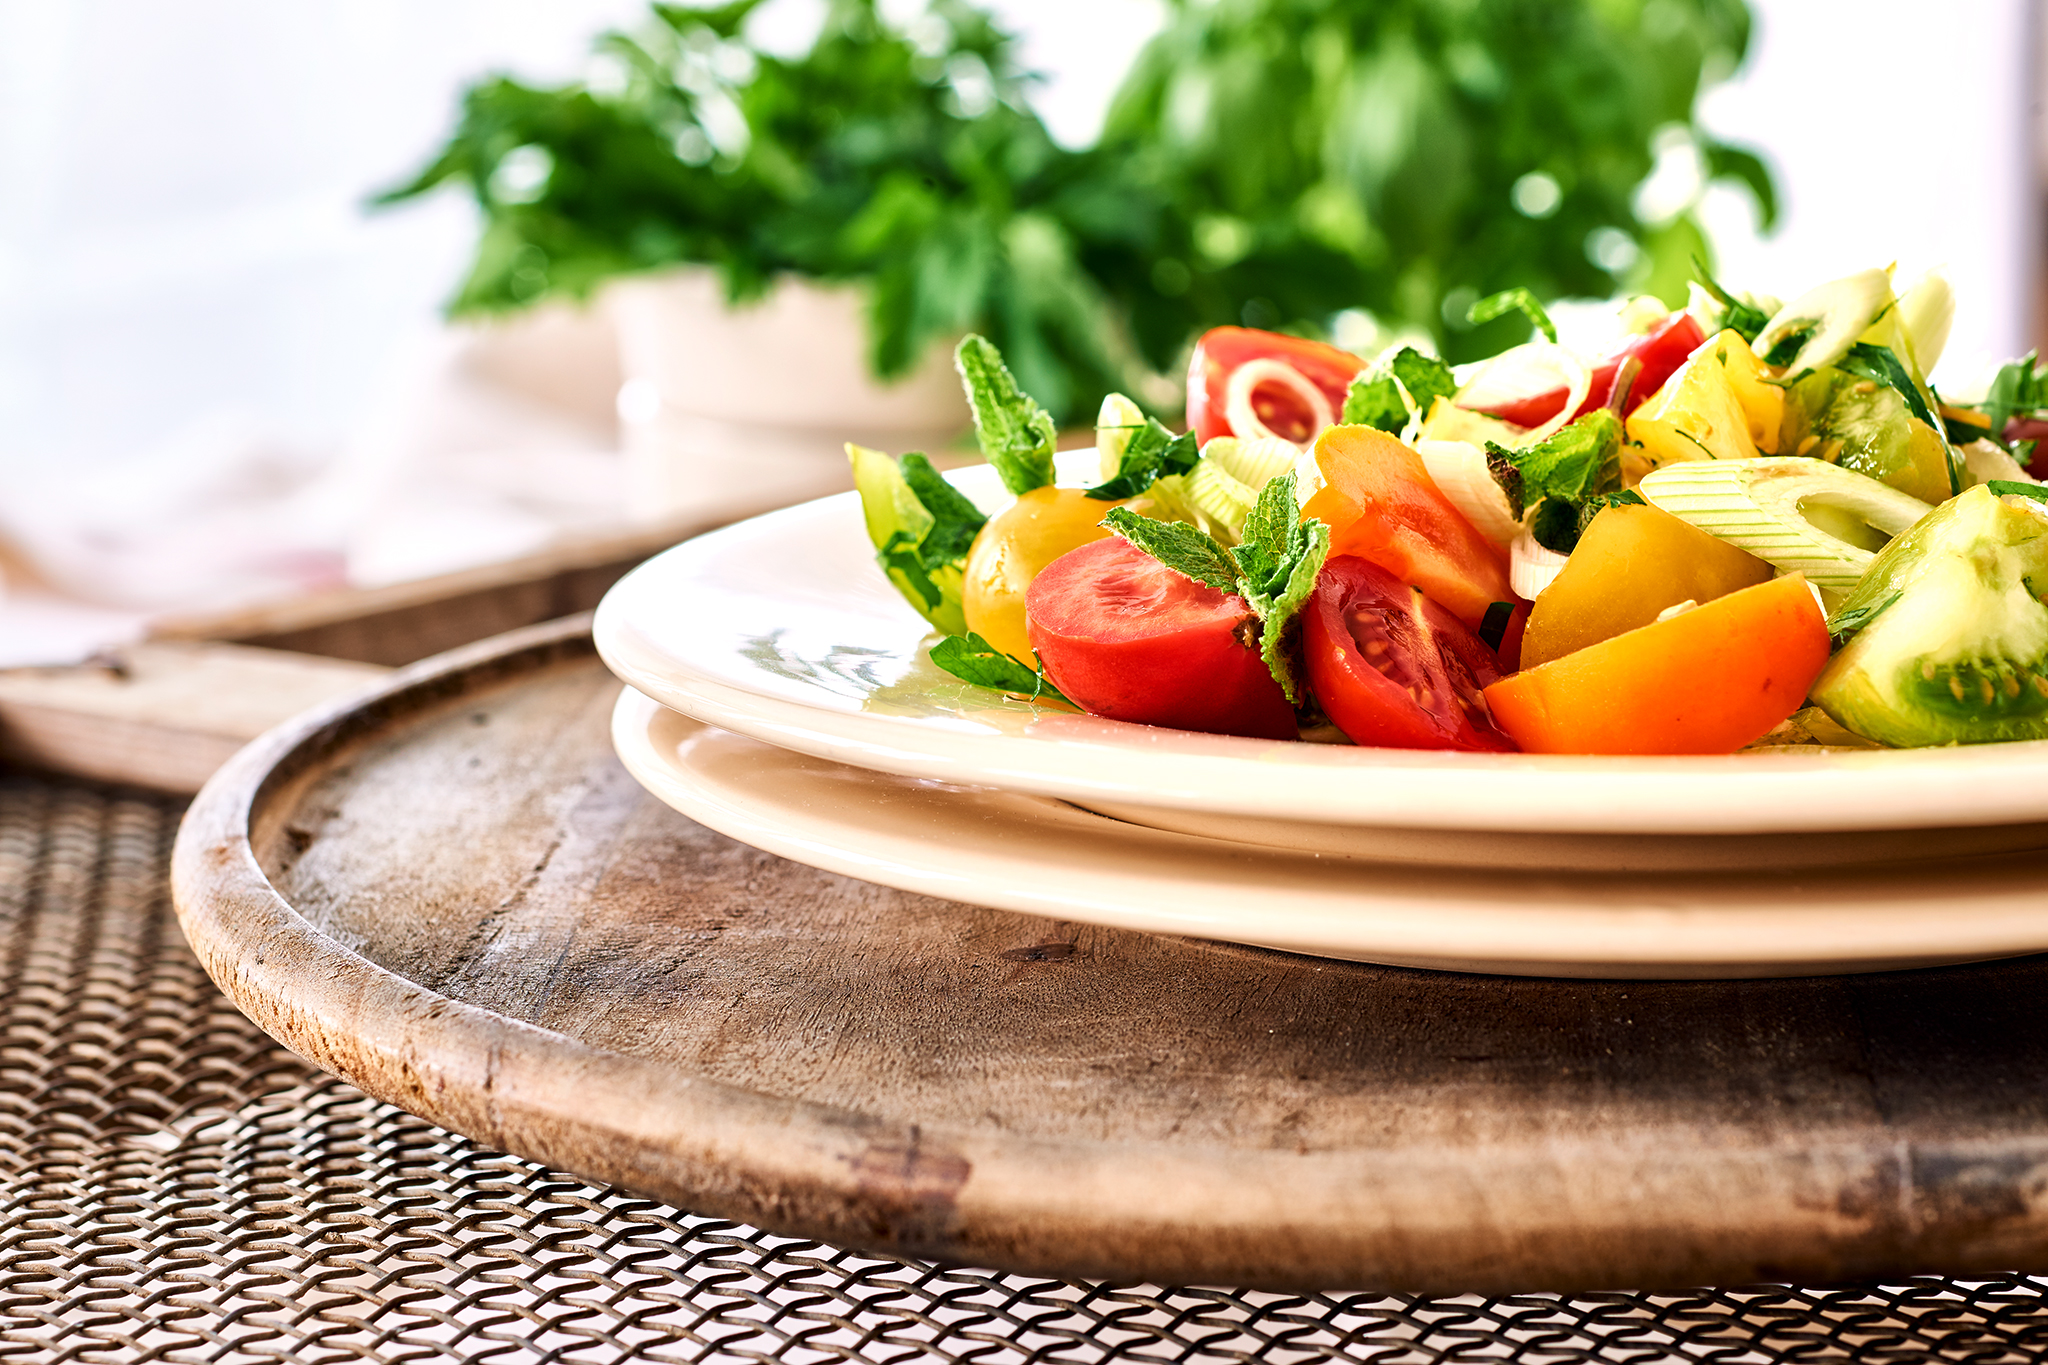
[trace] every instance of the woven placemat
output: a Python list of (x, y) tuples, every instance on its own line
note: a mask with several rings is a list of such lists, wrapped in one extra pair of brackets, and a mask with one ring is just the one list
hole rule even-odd
[(1822, 1289), (1767, 1287), (1671, 1294), (1425, 1298), (1375, 1294), (1295, 1295), (1047, 1281), (853, 1252), (694, 1215), (486, 1150), (316, 1072), (270, 1041), (215, 990), (182, 941), (169, 908), (164, 874), (180, 802), (28, 777), (0, 777), (0, 930), (5, 936), (4, 1033), (0, 1033), (0, 1359), (99, 1361), (885, 1361), (1224, 1361), (1513, 1362), (2034, 1361), (2048, 1357), (2048, 1280), (2023, 1278)]

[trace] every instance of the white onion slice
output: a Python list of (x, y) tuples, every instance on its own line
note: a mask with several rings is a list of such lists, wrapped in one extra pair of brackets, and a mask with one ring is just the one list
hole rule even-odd
[[(1276, 384), (1291, 391), (1307, 405), (1310, 411), (1315, 435), (1335, 424), (1336, 415), (1321, 389), (1294, 367), (1270, 357), (1262, 357), (1245, 362), (1233, 371), (1226, 385), (1225, 414), (1234, 434), (1241, 438), (1262, 438), (1286, 440), (1266, 426), (1257, 415), (1252, 402), (1252, 394), (1262, 384)], [(1302, 444), (1288, 442), (1300, 450)]]
[(1592, 371), (1579, 356), (1565, 347), (1540, 338), (1504, 352), (1470, 371), (1453, 400), (1463, 406), (1483, 411), (1492, 406), (1549, 390), (1561, 382), (1567, 390), (1566, 400), (1553, 419), (1519, 436), (1517, 448), (1538, 444), (1568, 424), (1590, 391)]
[(1489, 471), (1484, 450), (1469, 441), (1424, 439), (1413, 443), (1433, 483), (1481, 534), (1497, 546), (1508, 547), (1521, 530), (1505, 493)]
[(1553, 582), (1568, 560), (1568, 556), (1554, 552), (1540, 545), (1529, 530), (1525, 528), (1518, 531), (1510, 549), (1510, 584), (1515, 594), (1532, 601)]

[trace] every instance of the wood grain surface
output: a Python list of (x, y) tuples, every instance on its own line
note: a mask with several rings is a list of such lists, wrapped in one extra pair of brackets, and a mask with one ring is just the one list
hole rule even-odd
[(1572, 982), (1431, 974), (1072, 925), (904, 894), (780, 860), (699, 828), (642, 793), (611, 758), (605, 727), (616, 690), (576, 624), (528, 631), (401, 672), (376, 700), (313, 717), (237, 757), (200, 796), (181, 836), (173, 877), (185, 930), (218, 982), (281, 1042), (372, 1092), (481, 1141), (677, 1203), (793, 1234), (1034, 1272), (1181, 1283), (1496, 1291), (1864, 1278), (2048, 1267), (2048, 966), (2040, 958), (1922, 973), (1746, 982)]

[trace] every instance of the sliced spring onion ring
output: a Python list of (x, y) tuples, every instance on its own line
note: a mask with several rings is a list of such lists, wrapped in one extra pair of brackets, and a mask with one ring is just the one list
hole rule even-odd
[(1513, 348), (1479, 365), (1465, 377), (1454, 401), (1464, 407), (1483, 410), (1487, 405), (1553, 389), (1561, 383), (1568, 390), (1566, 400), (1553, 419), (1518, 436), (1517, 446), (1536, 445), (1568, 424), (1590, 391), (1592, 371), (1575, 353), (1563, 346), (1540, 339)]
[(1767, 357), (1780, 340), (1799, 332), (1811, 331), (1785, 369), (1788, 377), (1795, 378), (1840, 360), (1875, 321), (1895, 302), (1888, 271), (1873, 269), (1849, 275), (1814, 288), (1780, 309), (1766, 325), (1751, 347), (1759, 357)]
[(1491, 542), (1504, 548), (1514, 541), (1521, 529), (1506, 494), (1489, 471), (1485, 452), (1476, 444), (1460, 440), (1422, 440), (1413, 443), (1433, 483), (1467, 520)]
[(1880, 544), (1899, 534), (1933, 509), (1927, 504), (1878, 481), (1814, 459), (1797, 457), (1768, 457), (1750, 460), (1678, 462), (1651, 472), (1636, 490), (1652, 504), (1762, 559), (1786, 573), (1800, 572), (1821, 589), (1846, 593), (1875, 558), (1875, 551), (1843, 537), (1846, 532)]
[[(1274, 384), (1287, 389), (1309, 406), (1315, 434), (1335, 424), (1336, 416), (1329, 401), (1320, 388), (1294, 367), (1271, 357), (1262, 357), (1245, 362), (1233, 371), (1226, 385), (1225, 414), (1233, 432), (1241, 438), (1253, 437), (1286, 440), (1266, 426), (1256, 413), (1252, 401), (1253, 392), (1262, 384)], [(1297, 450), (1303, 447), (1290, 442)]]
[(1525, 527), (1519, 529), (1510, 547), (1510, 584), (1515, 594), (1532, 601), (1553, 582), (1567, 562), (1568, 556), (1549, 550), (1536, 541), (1532, 532)]

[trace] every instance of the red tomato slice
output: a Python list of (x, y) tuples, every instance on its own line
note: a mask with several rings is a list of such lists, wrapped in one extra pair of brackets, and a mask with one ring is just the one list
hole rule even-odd
[[(1621, 362), (1632, 356), (1640, 362), (1640, 368), (1632, 381), (1621, 414), (1625, 415), (1653, 395), (1705, 339), (1698, 322), (1688, 313), (1673, 314), (1648, 333), (1632, 339), (1594, 371), (1587, 395), (1572, 417), (1576, 418), (1609, 402)], [(1559, 387), (1550, 391), (1486, 409), (1488, 413), (1523, 427), (1537, 427), (1555, 417), (1570, 394), (1567, 388)]]
[[(1341, 413), (1350, 382), (1366, 365), (1362, 359), (1335, 346), (1277, 333), (1237, 327), (1218, 327), (1204, 334), (1195, 347), (1189, 369), (1187, 420), (1201, 445), (1218, 436), (1252, 434), (1234, 431), (1226, 412), (1229, 377), (1248, 361), (1273, 360), (1289, 366), (1325, 398), (1331, 422)], [(1304, 446), (1317, 435), (1322, 425), (1298, 388), (1276, 380), (1258, 383), (1250, 394), (1253, 411), (1272, 433)]]
[(1292, 740), (1298, 736), (1294, 713), (1256, 648), (1256, 623), (1245, 600), (1191, 580), (1114, 535), (1070, 551), (1039, 572), (1026, 593), (1026, 631), (1048, 677), (1062, 693), (1091, 714), (1126, 721), (1204, 732)]
[(1493, 653), (1457, 617), (1381, 567), (1352, 555), (1328, 560), (1302, 615), (1305, 658), (1314, 695), (1334, 723), (1356, 743), (1376, 747), (1510, 751), (1516, 747), (1493, 722), (1482, 690), (1501, 678)]
[(1354, 554), (1380, 565), (1451, 611), (1468, 626), (1476, 630), (1493, 602), (1520, 603), (1510, 585), (1506, 555), (1478, 532), (1435, 486), (1417, 453), (1395, 437), (1360, 424), (1331, 427), (1315, 442), (1314, 457), (1325, 484), (1306, 503), (1302, 515), (1323, 520), (1331, 529), (1331, 555)]

